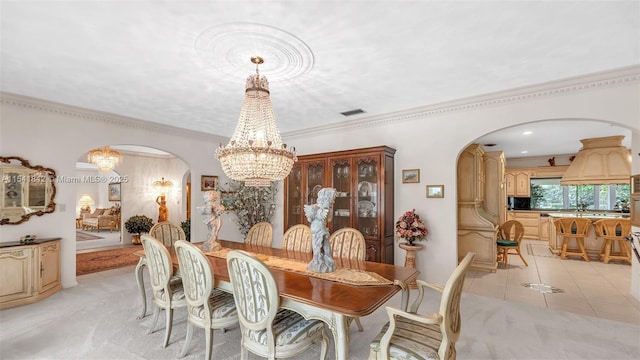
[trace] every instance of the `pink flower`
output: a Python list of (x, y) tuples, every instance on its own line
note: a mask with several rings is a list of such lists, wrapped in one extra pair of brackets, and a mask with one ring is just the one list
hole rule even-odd
[(418, 215), (416, 214), (415, 209), (410, 211), (406, 211), (398, 220), (395, 225), (396, 231), (399, 238), (410, 240), (423, 240), (429, 232), (426, 227)]

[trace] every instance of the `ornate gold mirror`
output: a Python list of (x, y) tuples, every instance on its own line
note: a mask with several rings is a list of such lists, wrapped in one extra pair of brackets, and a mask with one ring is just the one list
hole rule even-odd
[(38, 165), (32, 165), (25, 159), (18, 157), (0, 157), (0, 191), (0, 225), (10, 224), (19, 224), (28, 220), (32, 215), (40, 216), (44, 214), (54, 212), (55, 204), (54, 200), (56, 191), (55, 184), (56, 175), (55, 170)]

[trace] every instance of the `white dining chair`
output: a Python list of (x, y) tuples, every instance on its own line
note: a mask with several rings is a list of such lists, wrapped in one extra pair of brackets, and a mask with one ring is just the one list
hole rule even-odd
[(154, 306), (152, 324), (148, 330), (148, 334), (152, 333), (155, 329), (159, 315), (160, 310), (165, 310), (166, 314), (165, 339), (164, 337), (163, 347), (167, 347), (172, 330), (173, 310), (187, 305), (184, 296), (183, 285), (180, 277), (173, 276), (173, 267), (170, 255), (167, 249), (160, 241), (149, 235), (143, 234), (141, 239), (145, 254), (153, 295), (153, 302)]
[(238, 314), (236, 310), (233, 294), (214, 288), (214, 275), (205, 254), (196, 246), (184, 240), (179, 240), (174, 243), (183, 281), (185, 297), (188, 309), (187, 316), (187, 330), (185, 342), (180, 356), (182, 357), (186, 355), (193, 333), (193, 326), (205, 329), (205, 359), (211, 359), (213, 342), (214, 329), (225, 329), (238, 324)]
[(246, 360), (249, 352), (269, 359), (293, 357), (304, 352), (317, 341), (321, 341), (321, 360), (326, 358), (329, 340), (324, 322), (315, 319), (307, 320), (300, 314), (294, 311), (280, 308), (280, 297), (277, 284), (272, 274), (266, 265), (248, 253), (240, 250), (232, 250), (227, 255), (228, 270), (240, 323), (242, 335), (241, 344), (241, 359)]

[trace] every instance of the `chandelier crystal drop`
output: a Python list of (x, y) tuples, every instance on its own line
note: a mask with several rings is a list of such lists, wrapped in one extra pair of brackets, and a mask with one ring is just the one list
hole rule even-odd
[(233, 180), (244, 182), (245, 186), (269, 186), (272, 181), (283, 180), (289, 174), (294, 163), (297, 159), (295, 148), (287, 149), (287, 145), (283, 143), (276, 124), (272, 106), (267, 78), (259, 75), (258, 66), (265, 61), (260, 57), (252, 57), (251, 61), (256, 65), (256, 74), (248, 77), (246, 84), (245, 96), (236, 128), (227, 146), (221, 145), (216, 152), (216, 156), (219, 160), (226, 175)]
[(112, 149), (108, 146), (100, 148), (91, 150), (88, 154), (88, 161), (93, 164), (97, 166), (100, 172), (108, 172), (114, 169), (121, 160), (121, 156), (120, 152)]

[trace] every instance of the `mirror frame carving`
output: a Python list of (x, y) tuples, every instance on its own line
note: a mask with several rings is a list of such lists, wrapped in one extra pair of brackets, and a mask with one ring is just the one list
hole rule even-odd
[(54, 213), (56, 205), (54, 201), (56, 193), (55, 181), (56, 177), (56, 171), (51, 168), (44, 167), (39, 165), (31, 165), (28, 160), (16, 156), (2, 157), (0, 159), (1, 163), (11, 164), (12, 159), (19, 162), (21, 166), (38, 171), (43, 171), (48, 173), (51, 180), (51, 196), (46, 206), (43, 210), (35, 211), (31, 213), (22, 215), (21, 219), (17, 222), (13, 221), (13, 222), (8, 219), (0, 219), (0, 225), (16, 225), (25, 222), (32, 216), (41, 216), (48, 213)]

